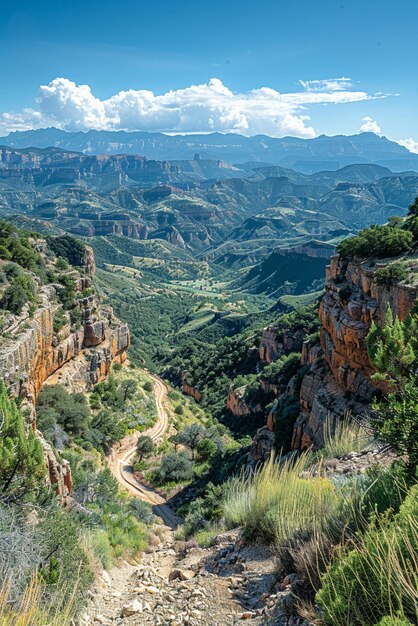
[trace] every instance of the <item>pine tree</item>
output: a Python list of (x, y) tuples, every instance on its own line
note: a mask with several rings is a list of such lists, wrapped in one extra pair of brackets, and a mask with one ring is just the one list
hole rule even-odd
[(383, 380), (389, 383), (391, 392), (382, 400), (374, 402), (372, 424), (378, 437), (382, 440), (391, 444), (393, 448), (403, 455), (407, 455), (409, 473), (414, 477), (418, 461), (418, 318), (416, 305), (404, 323), (397, 317), (393, 318), (391, 310), (388, 304), (384, 323), (380, 328), (373, 323), (366, 340), (369, 358), (376, 371), (374, 379)]
[(401, 322), (397, 316), (394, 319), (389, 305), (388, 305), (383, 326), (377, 326), (373, 321), (366, 342), (369, 358), (377, 373), (372, 377), (376, 380), (384, 380), (391, 384), (395, 390), (401, 388), (416, 370), (418, 363), (418, 315), (414, 309), (405, 322)]
[(24, 420), (15, 402), (9, 399), (5, 385), (0, 382), (0, 498), (17, 497), (29, 491), (36, 485), (41, 483), (45, 470), (42, 448), (39, 441), (30, 427), (25, 428)]

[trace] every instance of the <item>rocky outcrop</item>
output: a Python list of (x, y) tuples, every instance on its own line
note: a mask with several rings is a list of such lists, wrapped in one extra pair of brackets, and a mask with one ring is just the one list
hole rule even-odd
[(259, 351), (259, 356), (261, 361), (269, 364), (275, 361), (280, 357), (291, 352), (300, 352), (302, 348), (303, 340), (305, 333), (303, 329), (301, 329), (295, 332), (286, 331), (280, 331), (273, 327), (269, 326), (264, 329), (262, 334)]
[(256, 467), (258, 463), (263, 463), (269, 460), (271, 454), (274, 447), (274, 434), (272, 424), (271, 422), (257, 430), (256, 436), (254, 437), (250, 448), (248, 465), (252, 468)]
[(194, 398), (196, 402), (201, 402), (202, 398), (202, 394), (197, 387), (188, 384), (186, 377), (186, 373), (182, 372), (181, 386), (183, 393), (190, 396)]
[(247, 402), (245, 396), (246, 386), (244, 386), (234, 389), (229, 390), (226, 403), (226, 407), (233, 415), (238, 416), (244, 416), (253, 415), (257, 413), (261, 410), (261, 406), (258, 404), (254, 405)]
[(301, 414), (296, 422), (292, 444), (293, 448), (306, 448), (312, 444), (319, 447), (323, 444), (323, 425), (328, 415), (334, 422), (347, 412), (359, 416), (367, 410), (374, 394), (385, 389), (384, 385), (372, 379), (373, 369), (367, 354), (366, 339), (372, 322), (382, 324), (388, 306), (401, 321), (405, 320), (418, 296), (418, 286), (400, 283), (387, 286), (377, 284), (376, 270), (386, 264), (380, 263), (373, 265), (367, 262), (345, 261), (340, 256), (334, 256), (326, 270), (326, 292), (319, 306), (319, 317), (321, 324), (320, 345), (303, 346), (301, 364), (311, 366), (302, 381), (300, 393)]
[(69, 497), (72, 491), (72, 478), (70, 465), (68, 461), (63, 458), (59, 463), (51, 446), (44, 438), (40, 431), (36, 431), (37, 436), (41, 443), (47, 470), (47, 482), (51, 485), (55, 487), (57, 492), (60, 497), (63, 504), (68, 505), (69, 503)]
[[(58, 335), (53, 328), (53, 318), (61, 307), (53, 302), (52, 286), (42, 289), (41, 295), (43, 302), (34, 315), (33, 320), (26, 320), (25, 326), (19, 325), (9, 339), (3, 340), (0, 358), (0, 374), (9, 388), (12, 396), (27, 398), (34, 406), (38, 394), (45, 382), (57, 382), (59, 377), (67, 381), (67, 387), (88, 388), (107, 376), (114, 361), (122, 362), (125, 358), (126, 350), (129, 345), (129, 331), (127, 325), (119, 322), (109, 307), (101, 307), (98, 296), (92, 296), (80, 300), (79, 305), (82, 312), (82, 324), (79, 330), (66, 325)], [(72, 374), (69, 378), (66, 372), (67, 367)]]

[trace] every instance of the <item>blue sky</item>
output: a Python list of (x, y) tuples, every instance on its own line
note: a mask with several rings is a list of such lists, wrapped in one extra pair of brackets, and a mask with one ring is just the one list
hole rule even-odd
[[(223, 1), (149, 0), (100, 0), (0, 0), (0, 113), (4, 113), (0, 126), (2, 130), (41, 126), (52, 122), (65, 128), (135, 128), (188, 131), (209, 130), (235, 130), (246, 133), (315, 135), (359, 132), (359, 128), (380, 128), (382, 133), (394, 139), (418, 139), (418, 39), (416, 35), (418, 0), (292, 0)], [(301, 85), (299, 81), (317, 81), (332, 78), (351, 78), (328, 87), (325, 83)], [(206, 86), (210, 78), (220, 79), (209, 88), (194, 92), (186, 89), (194, 85)], [(68, 82), (56, 83), (39, 95), (39, 88), (63, 77)], [(108, 100), (127, 90), (134, 90), (129, 97)], [(144, 89), (164, 99), (136, 94)], [(89, 85), (90, 95), (78, 90), (78, 85)], [(276, 92), (290, 95), (281, 101)], [(317, 94), (306, 99), (306, 93)]]

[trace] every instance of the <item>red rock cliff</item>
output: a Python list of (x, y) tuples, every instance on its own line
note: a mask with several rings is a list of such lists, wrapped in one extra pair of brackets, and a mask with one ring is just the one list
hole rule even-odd
[(379, 384), (371, 380), (373, 369), (368, 358), (365, 340), (372, 322), (382, 323), (388, 305), (401, 320), (405, 320), (418, 296), (418, 287), (401, 283), (389, 286), (377, 285), (376, 270), (386, 264), (380, 263), (373, 266), (366, 262), (346, 261), (335, 255), (326, 270), (326, 292), (320, 304), (319, 315), (321, 324), (320, 345), (302, 350), (302, 364), (310, 364), (310, 369), (303, 379), (300, 394), (301, 414), (296, 423), (293, 441), (293, 448), (307, 447), (312, 443), (319, 446), (323, 444), (323, 425), (328, 413), (335, 420), (348, 410), (358, 415), (367, 408)]
[[(1, 337), (0, 356), (0, 376), (8, 387), (11, 396), (21, 397), (31, 410), (32, 424), (41, 441), (51, 484), (55, 484), (64, 502), (71, 491), (71, 474), (68, 462), (58, 463), (52, 449), (36, 428), (36, 416), (35, 407), (37, 395), (44, 384), (61, 383), (71, 391), (85, 390), (108, 376), (112, 363), (124, 361), (130, 340), (128, 327), (114, 316), (111, 308), (103, 305), (99, 297), (94, 295), (78, 299), (82, 317), (80, 328), (71, 327), (69, 322), (58, 332), (54, 332), (53, 323), (54, 316), (61, 307), (54, 299), (55, 290), (60, 286), (49, 285), (40, 288), (38, 295), (41, 302), (31, 319), (25, 311), (20, 318), (11, 320), (6, 337)], [(85, 271), (91, 277), (94, 271), (94, 257), (91, 249), (87, 247), (85, 258)], [(91, 285), (91, 278), (85, 276), (76, 280), (76, 288), (80, 293)]]

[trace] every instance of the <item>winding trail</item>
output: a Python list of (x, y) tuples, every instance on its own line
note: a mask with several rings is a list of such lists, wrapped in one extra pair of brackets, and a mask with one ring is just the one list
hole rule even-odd
[(165, 405), (168, 389), (167, 385), (157, 376), (149, 374), (153, 381), (157, 413), (157, 420), (153, 427), (142, 433), (137, 432), (125, 438), (113, 447), (107, 459), (111, 471), (122, 487), (136, 497), (152, 505), (154, 514), (162, 518), (165, 525), (172, 529), (176, 528), (182, 520), (176, 516), (167, 504), (165, 498), (155, 490), (135, 479), (133, 475), (132, 461), (136, 453), (137, 441), (140, 435), (149, 435), (156, 444), (160, 442), (168, 427), (168, 416)]

